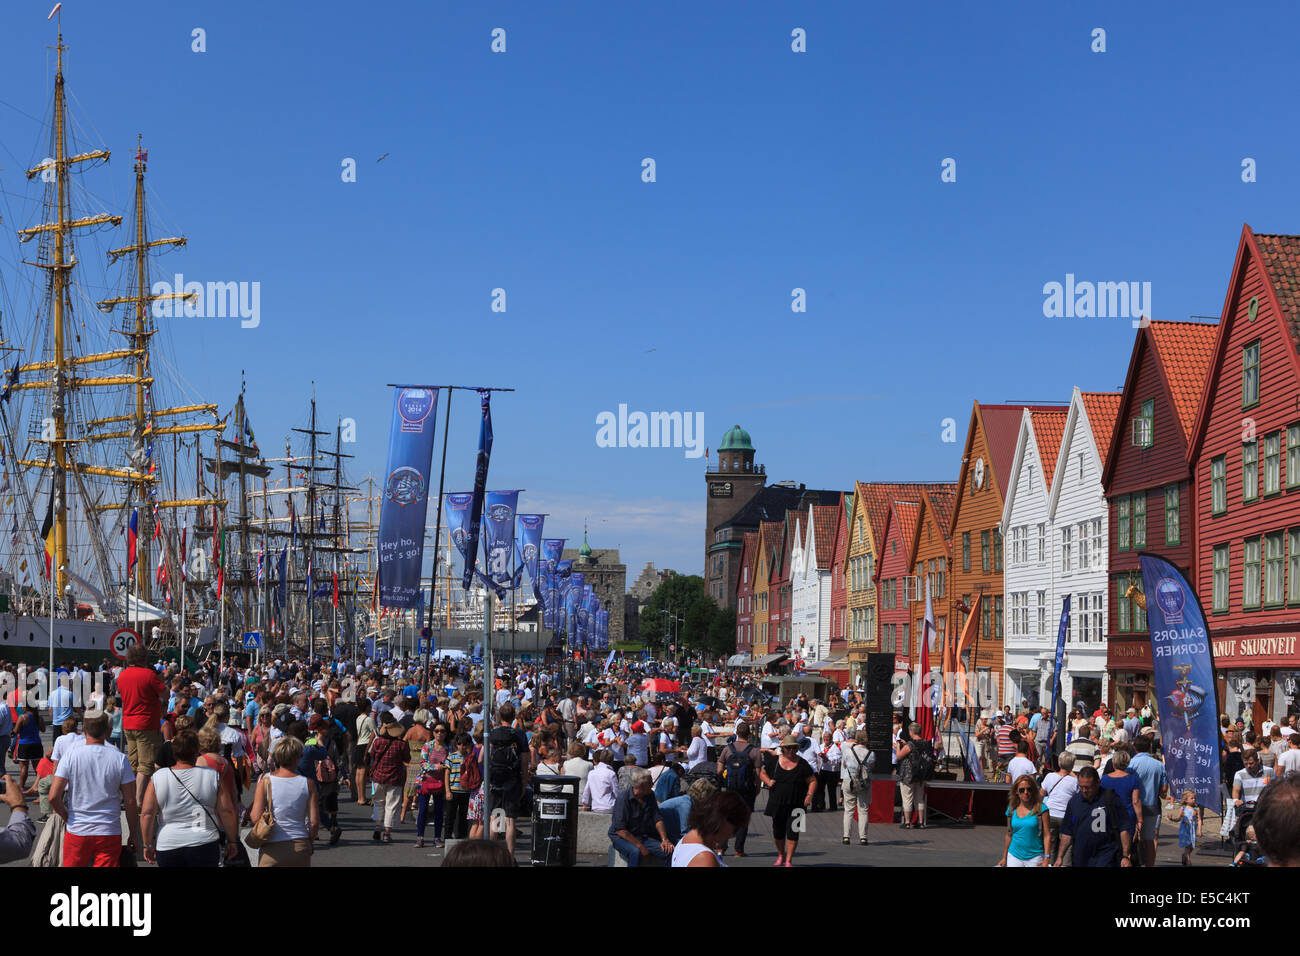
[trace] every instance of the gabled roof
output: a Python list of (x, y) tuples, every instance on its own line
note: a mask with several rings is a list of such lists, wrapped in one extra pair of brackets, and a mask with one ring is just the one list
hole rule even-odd
[(1152, 321), (1148, 330), (1155, 349), (1157, 363), (1161, 366), (1174, 410), (1186, 440), (1190, 442), (1200, 399), (1214, 356), (1214, 346), (1218, 330), (1217, 324), (1182, 322)]
[[(757, 555), (759, 550), (760, 536), (758, 532), (744, 532), (742, 543), (740, 567), (749, 567), (750, 571), (749, 579), (751, 590), (756, 572), (757, 562)], [(738, 588), (744, 583), (743, 574), (738, 580)]]
[(955, 484), (947, 486), (951, 490), (927, 490), (922, 493), (922, 504), (918, 510), (912, 533), (909, 539), (904, 539), (909, 541), (909, 564), (914, 561), (920, 542), (921, 530), (925, 523), (921, 518), (923, 513), (933, 518), (940, 531), (948, 551), (951, 552), (951, 519), (956, 496)]
[(1080, 398), (1090, 426), (1102, 467), (1105, 468), (1111, 440), (1123, 396), (1123, 392), (1080, 392)]
[(952, 483), (934, 482), (856, 482), (856, 493), (863, 498), (864, 510), (870, 526), (873, 538), (878, 547), (882, 547), (884, 542), (886, 518), (892, 502), (896, 500), (910, 500), (919, 501), (921, 493), (926, 490), (943, 490), (953, 488)]
[[(1058, 460), (1069, 412), (1068, 408), (1036, 409), (1030, 412), (1033, 433), (1038, 445), (1038, 451), (1043, 473), (1044, 487), (1050, 489)], [(1009, 473), (1006, 480), (1008, 490), (1014, 479)], [(1008, 473), (1012, 469), (1009, 464)]]
[[(889, 502), (879, 546), (883, 549), (886, 541), (895, 534), (908, 546), (913, 539), (921, 505), (919, 500), (904, 501), (895, 499)], [(886, 558), (882, 552), (880, 559), (876, 561), (873, 573), (873, 580), (879, 581)]]
[(833, 560), (838, 523), (843, 512), (839, 505), (829, 506), (812, 505), (814, 547), (816, 552), (814, 558), (816, 567), (821, 570), (829, 570)]
[(1266, 314), (1280, 324), (1291, 345), (1287, 351), (1293, 376), (1300, 380), (1300, 314), (1297, 302), (1300, 291), (1300, 236), (1254, 234), (1248, 224), (1244, 224), (1215, 342), (1213, 357), (1206, 377), (1188, 447), (1188, 460), (1195, 460), (1205, 436), (1210, 410), (1206, 398), (1216, 386), (1222, 370), (1227, 343), (1236, 319), (1236, 305), (1243, 294), (1242, 286), (1248, 256), (1256, 259), (1268, 280), (1260, 304), (1261, 317)]
[(772, 581), (777, 556), (781, 548), (782, 534), (784, 527), (783, 522), (777, 521), (762, 521), (759, 527), (760, 540), (759, 549), (769, 568), (768, 577), (768, 582)]
[(983, 428), (991, 460), (986, 463), (986, 471), (993, 473), (985, 481), (992, 481), (1004, 503), (1011, 476), (1010, 474), (1019, 435), (1021, 419), (1026, 408), (1032, 411), (1058, 409), (1056, 405), (1009, 405), (981, 404), (977, 399), (973, 404), (957, 485), (958, 498), (954, 509), (953, 522), (958, 520), (961, 503), (969, 489), (969, 470), (972, 465), (972, 448), (977, 427)]
[(736, 527), (753, 530), (763, 521), (782, 521), (789, 509), (806, 510), (807, 505), (812, 503), (826, 505), (839, 504), (841, 491), (800, 489), (782, 485), (769, 485), (760, 490), (742, 509), (729, 519), (718, 524), (714, 530), (729, 527)]

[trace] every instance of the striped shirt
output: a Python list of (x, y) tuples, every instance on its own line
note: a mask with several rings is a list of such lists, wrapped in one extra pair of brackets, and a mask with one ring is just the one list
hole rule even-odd
[(1247, 769), (1239, 770), (1234, 777), (1234, 788), (1240, 788), (1240, 797), (1247, 806), (1253, 805), (1258, 799), (1265, 787), (1274, 778), (1274, 772), (1271, 768), (1263, 767), (1257, 776), (1252, 776)]
[(995, 729), (995, 735), (997, 743), (997, 750), (999, 757), (1010, 757), (1016, 755), (1016, 747), (1011, 738), (1011, 733), (1014, 728), (1009, 724), (1000, 724)]

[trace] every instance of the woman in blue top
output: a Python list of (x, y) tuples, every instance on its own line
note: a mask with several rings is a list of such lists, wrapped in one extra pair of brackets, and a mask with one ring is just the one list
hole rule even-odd
[[(1111, 771), (1101, 777), (1101, 788), (1115, 791), (1116, 803), (1123, 816), (1124, 823), (1122, 828), (1133, 835), (1142, 813), (1139, 777), (1127, 769), (1132, 755), (1127, 746), (1117, 746), (1110, 756)], [(1135, 840), (1131, 845), (1137, 845)]]
[(33, 770), (45, 754), (41, 739), (42, 721), (38, 710), (24, 708), (23, 713), (15, 720), (15, 730), (13, 756), (20, 766), (20, 789), (26, 790), (29, 767)]
[(1003, 856), (997, 866), (1022, 867), (1048, 866), (1050, 841), (1049, 818), (1042, 800), (1042, 793), (1034, 777), (1028, 774), (1022, 774), (1012, 784), (1006, 816), (1008, 820)]

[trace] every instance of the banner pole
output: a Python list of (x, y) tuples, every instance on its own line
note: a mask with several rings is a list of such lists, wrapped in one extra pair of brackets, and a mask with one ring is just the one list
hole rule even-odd
[[(444, 435), (435, 523), (433, 573), (431, 577), (428, 607), (430, 616), (425, 620), (431, 620), (435, 605), (439, 562), (439, 539), (441, 532), (441, 524), (450, 413), (450, 408), (453, 390), (447, 388), (444, 415)], [(421, 685), (423, 693), (427, 695), (432, 652), (432, 631), (426, 645), (425, 663)]]

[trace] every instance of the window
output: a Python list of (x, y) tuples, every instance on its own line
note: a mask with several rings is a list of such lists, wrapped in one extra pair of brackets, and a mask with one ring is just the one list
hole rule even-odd
[(1079, 565), (1079, 570), (1085, 570), (1089, 568), (1090, 540), (1088, 533), (1088, 526), (1086, 522), (1078, 525)]
[(993, 552), (994, 570), (1000, 573), (1003, 569), (1003, 541), (1001, 533), (999, 529), (993, 529), (992, 533), (993, 537)]
[(1132, 502), (1132, 511), (1133, 527), (1132, 532), (1134, 549), (1145, 548), (1147, 543), (1146, 534), (1146, 491), (1134, 495)]
[(994, 596), (994, 636), (1001, 639), (1004, 635), (1004, 599), (1003, 595), (999, 594)]
[(898, 641), (899, 645), (898, 649), (902, 654), (906, 655), (910, 654), (909, 635), (909, 624), (903, 623), (898, 626)]
[(1131, 500), (1129, 496), (1122, 496), (1117, 499), (1118, 525), (1118, 542), (1117, 547), (1119, 551), (1126, 551), (1130, 549), (1131, 531)]
[(1219, 456), (1211, 460), (1211, 498), (1212, 514), (1221, 514), (1226, 512), (1226, 456)]
[(1079, 478), (1081, 481), (1085, 475), (1085, 457), (1083, 453), (1078, 454)]
[(1104, 562), (1102, 557), (1104, 553), (1103, 540), (1103, 521), (1100, 517), (1092, 519), (1092, 538), (1093, 540), (1092, 549), (1097, 561), (1098, 567), (1102, 566)]
[(1281, 451), (1281, 433), (1277, 432), (1264, 438), (1264, 495), (1277, 494), (1281, 490), (1280, 479)]
[(1258, 497), (1258, 441), (1253, 441), (1242, 444), (1242, 498), (1243, 502), (1255, 501)]
[(1300, 424), (1288, 426), (1286, 439), (1287, 481), (1287, 487), (1294, 487), (1300, 484)]
[(896, 642), (896, 633), (894, 624), (883, 624), (882, 629), (883, 651), (891, 653), (895, 652)]
[(946, 557), (941, 557), (938, 559), (937, 588), (937, 597), (941, 598), (945, 596), (946, 588), (946, 575), (947, 577)]
[(1039, 590), (1037, 593), (1037, 608), (1038, 628), (1037, 632), (1040, 637), (1046, 635), (1046, 613), (1047, 609), (1046, 594), (1046, 590)]
[[(1140, 414), (1134, 417), (1132, 421), (1132, 434), (1131, 439), (1133, 446), (1143, 448), (1150, 447), (1153, 443), (1154, 405), (1154, 400), (1148, 400), (1142, 403)], [(1081, 478), (1082, 476), (1082, 461), (1081, 463)]]
[(990, 533), (987, 531), (981, 531), (981, 563), (982, 571), (986, 573), (990, 571)]
[(1281, 606), (1283, 599), (1283, 535), (1281, 531), (1264, 535), (1264, 605), (1269, 606)]
[(1014, 637), (1021, 636), (1019, 616), (1020, 600), (1021, 595), (1018, 593), (1011, 594), (1011, 615), (1010, 636)]
[(1213, 556), (1212, 611), (1217, 612), (1227, 612), (1229, 608), (1229, 568), (1230, 546), (1226, 544), (1213, 547)]
[(971, 546), (970, 531), (962, 532), (962, 569), (965, 573), (970, 571), (970, 552)]
[(1242, 597), (1242, 608), (1247, 609), (1258, 609), (1260, 604), (1261, 538), (1257, 536), (1245, 540), (1244, 547)]
[(858, 542), (860, 544), (864, 542), (864, 522), (862, 516), (858, 516), (857, 521)]
[(1062, 553), (1061, 562), (1061, 569), (1063, 574), (1070, 574), (1072, 571), (1073, 555), (1073, 547), (1072, 543), (1073, 533), (1073, 527), (1066, 527), (1061, 530)]
[(992, 601), (982, 601), (981, 628), (982, 636), (986, 638), (991, 636), (992, 606)]
[(1042, 563), (1046, 561), (1046, 523), (1039, 523), (1037, 527), (1038, 533), (1038, 562)]
[(1030, 464), (1027, 469), (1027, 490), (1031, 492), (1033, 491), (1033, 484), (1034, 466)]
[(1076, 641), (1086, 642), (1090, 639), (1089, 624), (1090, 619), (1089, 610), (1090, 595), (1083, 593), (1076, 595), (1072, 603), (1072, 636)]
[(1166, 487), (1165, 492), (1165, 545), (1175, 545), (1180, 543), (1181, 538), (1179, 504), (1179, 488), (1177, 484)]
[(1259, 403), (1260, 379), (1260, 342), (1256, 341), (1243, 348), (1242, 371), (1242, 404), (1243, 410)]
[(1023, 563), (1022, 550), (1024, 543), (1024, 535), (1025, 529), (1020, 527), (1016, 527), (1012, 529), (1012, 553), (1011, 564), (1014, 566)]
[(1288, 603), (1294, 606), (1300, 602), (1300, 529), (1292, 529), (1288, 536)]
[(1129, 585), (1129, 579), (1127, 575), (1117, 575), (1116, 580), (1116, 590), (1117, 606), (1119, 614), (1118, 631), (1122, 633), (1128, 633), (1132, 630), (1131, 621), (1130, 601), (1126, 596)]

